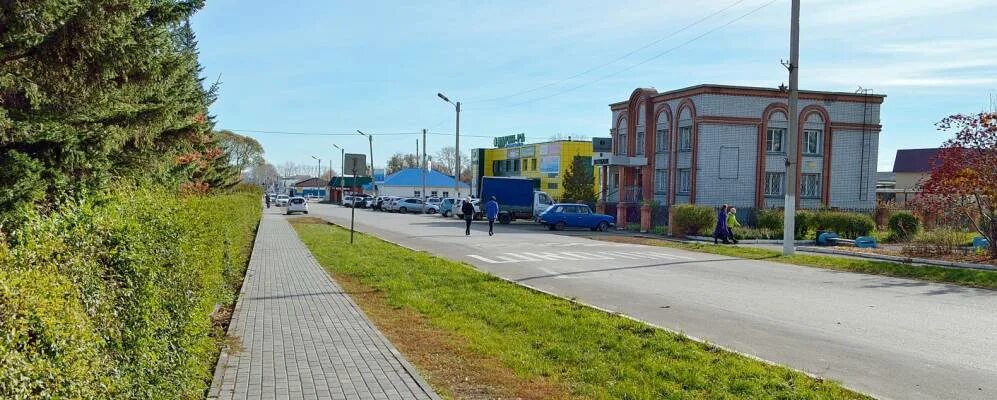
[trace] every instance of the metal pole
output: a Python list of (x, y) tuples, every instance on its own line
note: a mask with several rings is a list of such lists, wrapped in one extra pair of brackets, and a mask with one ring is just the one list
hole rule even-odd
[(457, 101), (455, 105), (456, 109), (456, 113), (455, 156), (454, 175), (455, 183), (454, 187), (455, 195), (455, 199), (460, 197), (459, 190), (460, 176), (461, 170), (460, 166), (459, 147), (460, 117), (460, 112), (461, 102)]
[(373, 147), (372, 140), (373, 142), (373, 135), (368, 135), (370, 150), (370, 169), (369, 174), (371, 178), (371, 182), (372, 190), (376, 195), (376, 187), (373, 181), (374, 173)]
[(340, 147), (341, 153), (341, 168), (342, 172), (341, 181), (341, 204), (343, 204), (343, 200), (345, 196), (345, 187), (346, 189), (345, 182), (345, 149)]
[(422, 171), (422, 191), (421, 191), (423, 203), (422, 204), (422, 210), (424, 214), (426, 212), (426, 208), (425, 199), (427, 199), (426, 190), (426, 177), (428, 164), (427, 166), (426, 161), (426, 141), (427, 129), (423, 129), (422, 132), (423, 136), (423, 140), (422, 157), (420, 160), (420, 168)]
[[(355, 211), (356, 207), (355, 205), (351, 205), (351, 215), (350, 236), (350, 243), (353, 244), (354, 242), (354, 227)], [(353, 170), (353, 176), (355, 177), (357, 173), (355, 167)]]
[(791, 13), (790, 59), (788, 67), (789, 73), (789, 97), (788, 102), (789, 114), (789, 131), (787, 135), (786, 167), (784, 205), (784, 235), (783, 254), (789, 256), (795, 253), (795, 215), (797, 184), (796, 174), (798, 169), (797, 160), (798, 145), (797, 140), (799, 125), (798, 104), (799, 34), (800, 0), (792, 0)]

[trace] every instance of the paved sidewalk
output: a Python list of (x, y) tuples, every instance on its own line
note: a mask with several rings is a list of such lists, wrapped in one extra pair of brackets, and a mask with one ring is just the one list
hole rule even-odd
[(373, 325), (356, 305), (319, 265), (283, 216), (270, 212), (263, 215), (246, 277), (227, 334), (241, 340), (243, 348), (221, 353), (208, 396), (212, 399), (439, 399), (430, 387)]

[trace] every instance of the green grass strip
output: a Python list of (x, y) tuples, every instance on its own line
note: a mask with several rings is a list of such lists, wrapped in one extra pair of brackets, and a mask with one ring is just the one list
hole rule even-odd
[(479, 271), (469, 265), (406, 249), (359, 233), (356, 245), (349, 245), (349, 232), (334, 226), (300, 221), (294, 225), (299, 235), (322, 265), (332, 272), (350, 277), (381, 292), (390, 306), (413, 310), (425, 316), (433, 327), (465, 339), (472, 351), (497, 359), (525, 379), (542, 377), (567, 387), (576, 396), (603, 399), (854, 399), (867, 397), (847, 390), (832, 382), (813, 378), (791, 369), (768, 364), (691, 340), (685, 337), (520, 286)]
[(636, 238), (622, 238), (602, 238), (616, 243), (621, 241), (707, 253), (754, 260), (763, 260), (804, 266), (912, 279), (997, 290), (997, 271), (950, 268), (934, 266), (919, 266), (883, 261), (798, 253), (792, 256), (783, 256), (781, 252), (771, 250), (741, 246), (730, 246), (706, 244), (693, 244), (656, 239)]

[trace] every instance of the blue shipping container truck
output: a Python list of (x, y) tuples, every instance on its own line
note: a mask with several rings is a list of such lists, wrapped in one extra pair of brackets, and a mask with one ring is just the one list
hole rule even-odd
[(507, 224), (516, 219), (529, 219), (534, 220), (554, 202), (546, 193), (534, 190), (534, 181), (526, 178), (498, 177), (481, 177), (481, 190), (480, 197), (482, 201), (482, 211), (485, 205), (494, 196), (499, 206), (499, 214), (498, 219), (500, 223)]

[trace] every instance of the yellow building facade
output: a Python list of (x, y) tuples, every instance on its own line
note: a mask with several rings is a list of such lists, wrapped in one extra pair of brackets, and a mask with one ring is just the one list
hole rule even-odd
[[(547, 193), (557, 201), (563, 200), (563, 178), (572, 165), (574, 157), (584, 157), (586, 165), (593, 169), (593, 194), (600, 179), (599, 170), (593, 167), (591, 162), (593, 153), (591, 141), (579, 141), (560, 140), (555, 141), (501, 148), (481, 149), (472, 152), (472, 161), (474, 165), (474, 183), (480, 183), (480, 177), (485, 176), (519, 177), (536, 180), (536, 189)], [(480, 189), (476, 185), (471, 189), (476, 192)]]

